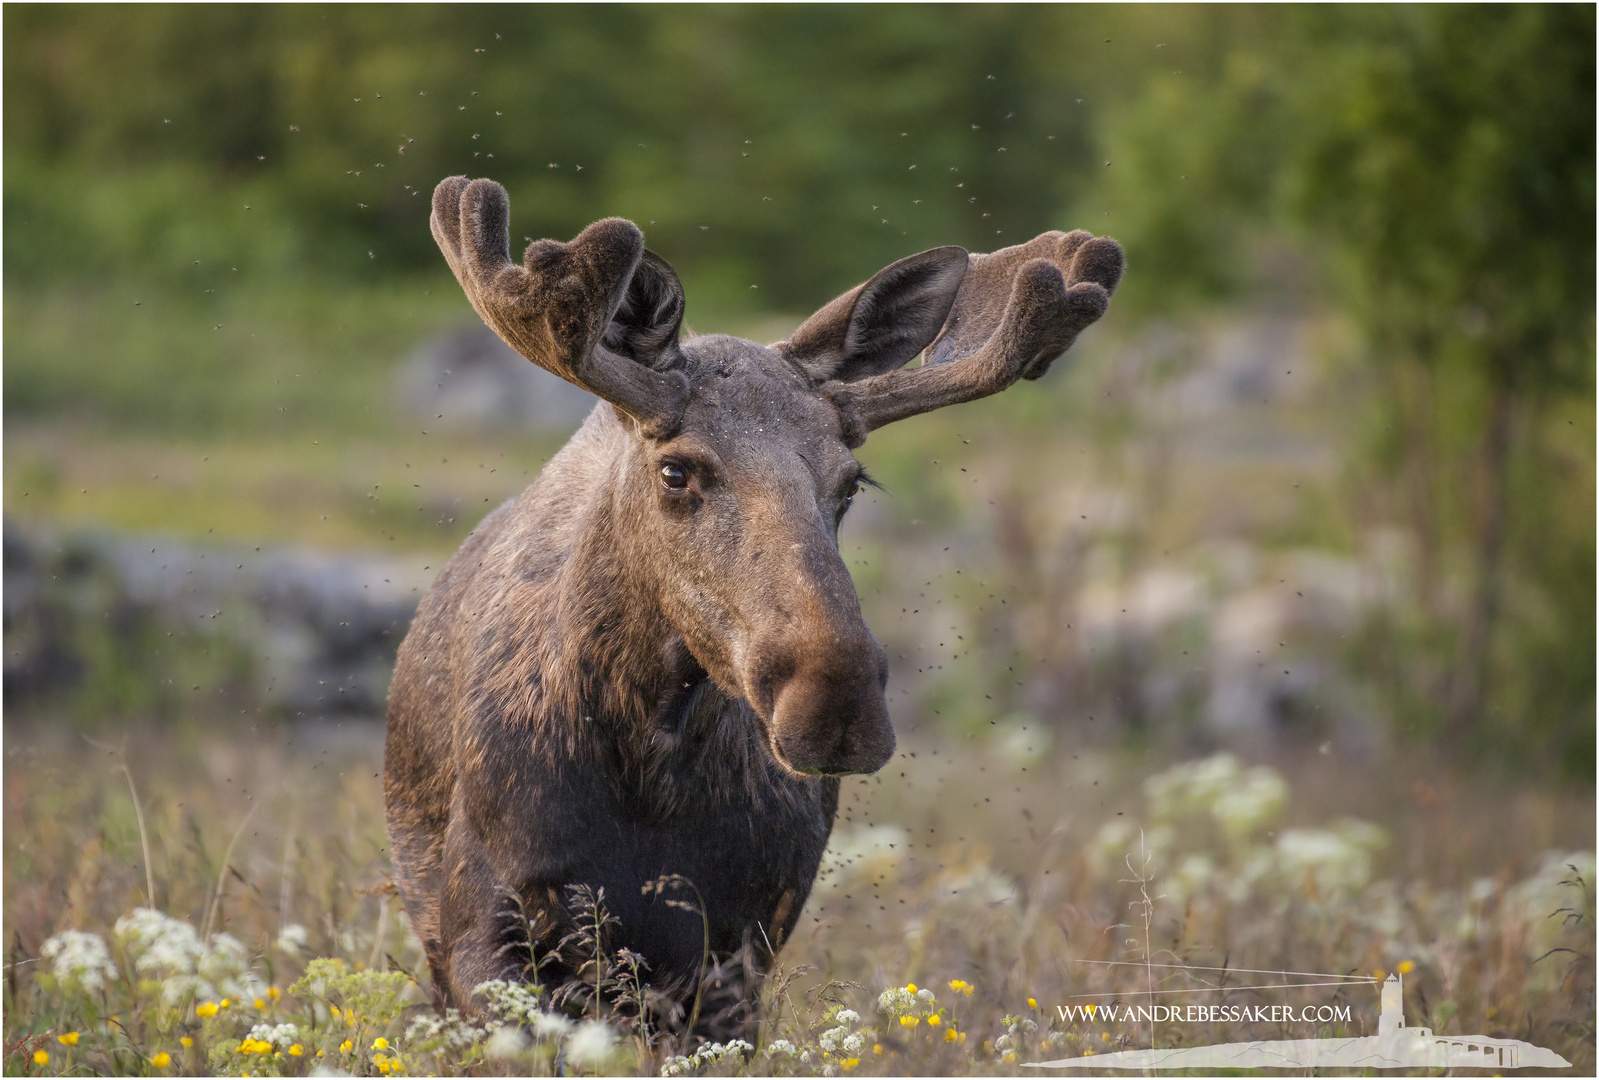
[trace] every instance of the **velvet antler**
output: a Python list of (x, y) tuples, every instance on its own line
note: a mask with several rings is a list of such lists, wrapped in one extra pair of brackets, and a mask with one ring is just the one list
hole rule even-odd
[(528, 246), (521, 266), (509, 257), (509, 199), (503, 187), (492, 180), (456, 176), (442, 181), (433, 194), (431, 233), (475, 310), (498, 335), (530, 361), (607, 401), (639, 422), (646, 435), (663, 438), (677, 428), (689, 392), (685, 374), (672, 369), (683, 311), (682, 289), (668, 264), (645, 250), (642, 232), (630, 221), (612, 217), (591, 224), (568, 244), (542, 239)]
[(1021, 378), (1037, 379), (1073, 343), (1080, 332), (1103, 314), (1123, 272), (1124, 254), (1116, 241), (1079, 230), (1070, 233), (1048, 232), (1028, 242), (987, 254), (972, 254), (943, 328), (925, 351), (923, 364), (831, 385), (829, 393), (865, 431), (927, 411), (997, 393)]

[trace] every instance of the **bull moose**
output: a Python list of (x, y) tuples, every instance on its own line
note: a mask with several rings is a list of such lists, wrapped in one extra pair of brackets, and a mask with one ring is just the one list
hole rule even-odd
[[(680, 1001), (696, 990), (705, 957), (745, 956), (743, 980), (767, 966), (802, 912), (832, 827), (842, 775), (874, 773), (892, 758), (896, 743), (885, 698), (886, 656), (866, 625), (837, 543), (838, 528), (866, 474), (852, 454), (877, 427), (1038, 378), (1106, 308), (1125, 263), (1115, 240), (1055, 231), (987, 255), (945, 246), (901, 259), (824, 306), (786, 340), (767, 346), (724, 335), (682, 336), (685, 297), (678, 277), (629, 220), (598, 220), (570, 242), (535, 241), (519, 266), (509, 258), (509, 197), (493, 180), (450, 177), (433, 193), (431, 231), (477, 314), (525, 358), (603, 399), (531, 485), (481, 522), (431, 585), (400, 650), (389, 700), (384, 787), (388, 833), (399, 889), (432, 971), (436, 1004), (474, 1011), (473, 989), (489, 979), (572, 977), (559, 951), (572, 886), (602, 890), (619, 938)], [(705, 920), (646, 887), (670, 874), (695, 884)]]

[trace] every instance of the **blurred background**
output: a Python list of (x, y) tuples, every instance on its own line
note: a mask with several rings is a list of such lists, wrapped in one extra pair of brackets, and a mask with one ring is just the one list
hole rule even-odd
[[(221, 799), (263, 745), (300, 755), (284, 774), (345, 754), (373, 860), (382, 849), (375, 766), (392, 655), (431, 576), (486, 512), (521, 489), (580, 422), (590, 400), (508, 353), (476, 320), (430, 238), (431, 188), (447, 174), (495, 177), (510, 189), (513, 236), (568, 238), (600, 216), (629, 216), (684, 278), (691, 327), (775, 341), (822, 303), (898, 257), (944, 243), (986, 252), (1050, 229), (1088, 228), (1125, 244), (1129, 271), (1109, 313), (1042, 382), (881, 430), (858, 454), (886, 488), (860, 498), (840, 537), (869, 621), (892, 657), (891, 703), (908, 752), (974, 745), (1006, 768), (1089, 786), (1086, 762), (1132, 786), (1172, 763), (1225, 751), (1290, 778), (1289, 816), (1360, 812), (1399, 836), (1382, 866), (1444, 882), (1518, 868), (1547, 846), (1592, 851), (1595, 743), (1594, 12), (1592, 6), (1348, 7), (107, 7), (19, 6), (4, 10), (4, 611), (8, 914), (45, 933), (82, 866), (48, 867), (26, 838), (65, 804), (37, 801), (44, 776), (70, 783), (86, 746), (113, 746), (174, 800)], [(128, 800), (97, 771), (88, 804)]]

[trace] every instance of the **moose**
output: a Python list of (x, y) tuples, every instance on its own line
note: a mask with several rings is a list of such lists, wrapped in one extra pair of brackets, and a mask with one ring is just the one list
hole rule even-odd
[[(731, 982), (744, 987), (773, 961), (805, 905), (834, 821), (842, 776), (877, 772), (896, 752), (886, 699), (887, 657), (867, 627), (838, 545), (838, 527), (866, 476), (852, 453), (878, 427), (1039, 378), (1105, 310), (1124, 269), (1120, 245), (1082, 231), (1049, 233), (986, 255), (946, 246), (905, 257), (822, 307), (787, 339), (768, 346), (724, 335), (685, 336), (682, 283), (632, 222), (611, 217), (588, 226), (570, 242), (534, 241), (519, 266), (509, 258), (509, 197), (496, 181), (448, 177), (432, 196), (431, 231), (476, 313), (522, 356), (602, 399), (525, 492), (490, 513), (427, 590), (399, 654), (389, 697), (384, 786), (389, 843), (399, 891), (432, 970), (436, 1006), (480, 1012), (473, 990), (488, 980), (576, 978), (559, 945), (572, 923), (568, 890), (585, 885), (618, 921), (618, 941), (648, 964), (650, 982), (681, 1004), (698, 992), (706, 958), (744, 957)], [(698, 903), (673, 902), (659, 882), (693, 882)]]

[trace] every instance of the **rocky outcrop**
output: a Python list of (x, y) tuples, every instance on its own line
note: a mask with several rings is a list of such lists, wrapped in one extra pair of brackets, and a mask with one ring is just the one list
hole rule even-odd
[(135, 651), (166, 638), (209, 637), (243, 660), (243, 678), (260, 704), (305, 715), (382, 713), (395, 652), (433, 571), (421, 569), (422, 560), (317, 551), (236, 546), (203, 547), (154, 536), (54, 532), (7, 521), (4, 531), (5, 702), (8, 708), (72, 688), (89, 676), (107, 648)]

